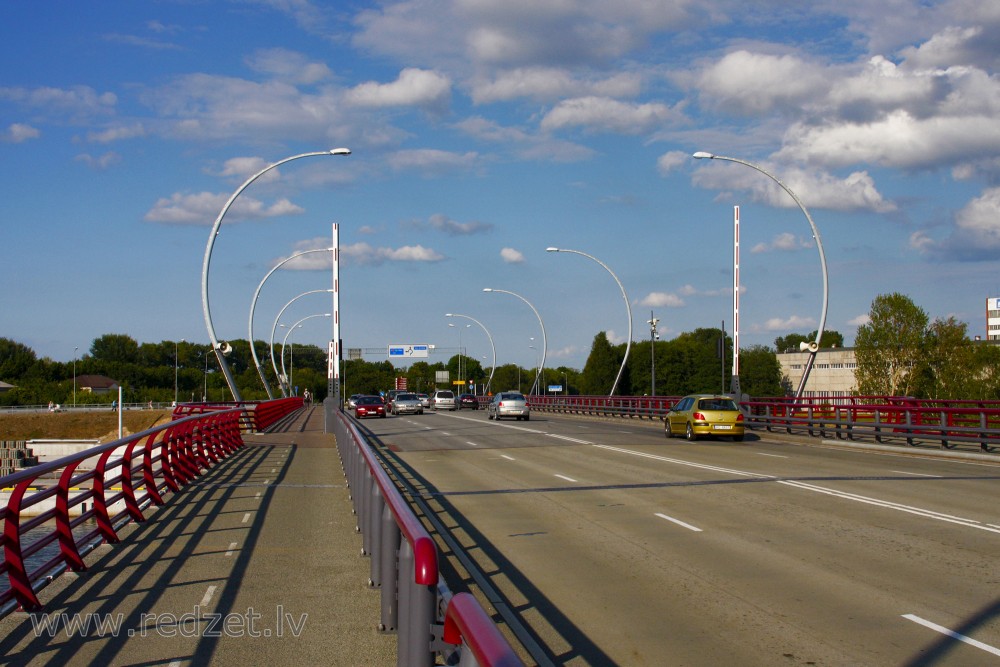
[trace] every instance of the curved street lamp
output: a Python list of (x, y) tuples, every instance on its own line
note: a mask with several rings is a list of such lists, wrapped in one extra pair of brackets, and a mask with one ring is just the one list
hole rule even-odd
[(483, 292), (492, 292), (509, 294), (521, 300), (529, 306), (536, 316), (539, 322), (542, 334), (543, 344), (542, 358), (536, 376), (532, 389), (539, 385), (541, 373), (545, 363), (547, 350), (547, 339), (543, 321), (535, 307), (526, 299), (522, 296), (513, 292), (501, 289), (483, 288)]
[(490, 333), (482, 323), (470, 316), (461, 314), (447, 313), (445, 317), (460, 317), (468, 319), (474, 322), (482, 328), (486, 334), (490, 342), (493, 356), (493, 362), (490, 375), (486, 387), (486, 391), (488, 394), (496, 368), (496, 352), (493, 339)]
[[(280, 320), (284, 312), (292, 303), (305, 296), (317, 293), (332, 293), (334, 289), (323, 289), (304, 292), (294, 297), (285, 304), (279, 312), (272, 327), (269, 346), (272, 365), (276, 377), (280, 377), (274, 354), (274, 336)], [(282, 385), (282, 396), (287, 398), (287, 389), (283, 383), (278, 383)]]
[(248, 339), (254, 363), (261, 381), (269, 398), (273, 400), (274, 396), (263, 372), (263, 367), (256, 353), (253, 336), (254, 314), (257, 301), (262, 288), (267, 280), (282, 266), (289, 261), (307, 254), (319, 252), (331, 252), (334, 248), (325, 248), (323, 249), (312, 249), (299, 252), (294, 254), (283, 260), (273, 267), (264, 277), (259, 284), (254, 294), (251, 304), (249, 314), (249, 326)]
[[(280, 357), (281, 355), (281, 365), (282, 375), (285, 375), (284, 351), (288, 338), (292, 331), (298, 328), (302, 328), (302, 323), (310, 319), (321, 317), (332, 317), (332, 313), (321, 313), (304, 317), (289, 327), (283, 339)], [(290, 376), (287, 385), (291, 386), (291, 380)], [(279, 326), (286, 327), (283, 324)]]
[(582, 251), (549, 247), (546, 252), (563, 252), (577, 254), (588, 258), (596, 262), (608, 271), (620, 288), (627, 309), (628, 325), (628, 333), (626, 349), (622, 364), (609, 395), (613, 396), (617, 388), (626, 366), (629, 355), (632, 339), (632, 329), (633, 325), (631, 309), (628, 297), (624, 287), (622, 283), (616, 275), (605, 263), (593, 256)]
[(779, 179), (758, 165), (737, 158), (715, 155), (711, 153), (698, 151), (692, 155), (697, 159), (716, 159), (734, 162), (750, 167), (770, 178), (789, 194), (804, 214), (811, 228), (813, 237), (816, 241), (821, 265), (823, 293), (822, 307), (819, 324), (815, 340), (810, 343), (801, 343), (800, 349), (810, 351), (795, 397), (796, 401), (801, 398), (810, 372), (814, 364), (825, 325), (828, 307), (828, 275), (825, 255), (818, 229), (806, 208), (792, 190)]
[[(274, 163), (259, 171), (248, 179), (233, 193), (220, 212), (214, 223), (209, 236), (203, 261), (202, 278), (202, 301), (204, 318), (212, 346), (235, 401), (241, 402), (242, 398), (225, 358), (223, 348), (217, 338), (211, 316), (209, 303), (208, 280), (212, 250), (224, 216), (232, 205), (239, 194), (258, 178), (270, 170), (288, 162), (305, 157), (331, 155), (350, 155), (351, 151), (347, 148), (336, 148), (331, 150), (305, 153), (289, 157)], [(253, 344), (251, 340), (251, 349)]]

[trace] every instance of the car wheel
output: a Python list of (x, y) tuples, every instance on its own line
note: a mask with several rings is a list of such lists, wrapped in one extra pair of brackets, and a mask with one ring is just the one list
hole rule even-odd
[(666, 438), (671, 439), (675, 436), (674, 435), (671, 429), (669, 421), (665, 421), (664, 433)]
[(525, 417), (524, 415), (524, 420), (526, 421), (530, 420), (530, 415), (526, 415)]
[(685, 436), (688, 441), (696, 441), (699, 437), (694, 433), (692, 425), (688, 423), (686, 428), (686, 432)]
[(383, 413), (382, 414), (378, 416), (381, 418), (385, 418), (387, 414)]
[(423, 409), (420, 409), (417, 414), (418, 414), (422, 415), (423, 413)]

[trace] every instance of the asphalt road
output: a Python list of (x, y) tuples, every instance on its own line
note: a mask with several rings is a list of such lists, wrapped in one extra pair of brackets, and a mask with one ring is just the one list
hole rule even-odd
[(530, 422), (488, 422), (482, 410), (370, 419), (362, 423), (423, 481), (425, 496), (444, 512), (456, 535), (532, 629), (555, 663), (577, 665), (1000, 665), (1000, 502), (1000, 467), (989, 463), (921, 458), (798, 444), (817, 440), (775, 440), (749, 433), (745, 442), (667, 440), (655, 426), (534, 414)]

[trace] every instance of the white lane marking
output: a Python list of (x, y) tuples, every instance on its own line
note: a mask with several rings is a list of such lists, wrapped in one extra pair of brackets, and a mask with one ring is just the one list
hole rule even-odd
[(840, 498), (900, 511), (930, 519), (937, 520), (995, 533), (1000, 533), (1000, 529), (994, 528), (983, 524), (977, 520), (954, 516), (926, 509), (868, 497), (801, 482), (788, 480), (779, 480), (778, 483)]
[(772, 454), (768, 453), (757, 452), (758, 455), (777, 458), (781, 458), (785, 459), (789, 458), (788, 456)]
[(441, 416), (445, 416), (449, 418), (460, 419), (467, 421), (474, 422), (481, 425), (490, 425), (512, 429), (537, 434), (543, 434), (546, 432), (535, 429), (532, 429), (527, 427), (517, 426), (507, 423), (503, 423), (499, 420), (494, 421), (488, 420), (484, 423), (482, 419), (461, 416), (459, 415), (446, 415), (442, 414)]
[(480, 446), (476, 443), (471, 441), (466, 441), (466, 445), (467, 444), (471, 446), (476, 447)]
[(940, 475), (926, 474), (906, 471), (902, 471), (892, 470), (891, 472), (898, 474), (903, 474), (908, 475), (925, 477), (934, 478), (940, 478)]
[(256, 498), (254, 499), (259, 499), (261, 496), (261, 492), (257, 492), (254, 497)]
[(547, 436), (563, 440), (569, 441), (580, 444), (591, 445), (595, 443), (563, 435), (552, 433), (546, 433)]
[(441, 431), (441, 435), (443, 436), (447, 436), (450, 437), (451, 435), (450, 433)]
[(1000, 528), (989, 524), (983, 524), (977, 520), (954, 516), (930, 510), (877, 499), (792, 480), (781, 480), (774, 476), (712, 466), (604, 445), (593, 445), (599, 448), (672, 463), (735, 475), (775, 481), (780, 484), (836, 497), (904, 512), (927, 518), (1000, 534)]
[(515, 461), (516, 459), (513, 457), (509, 456), (505, 454), (501, 454), (500, 456), (511, 461)]
[(992, 654), (1000, 656), (1000, 650), (996, 647), (989, 645), (953, 631), (947, 628), (912, 614), (904, 614), (902, 617), (940, 633), (951, 638), (961, 641)]
[(252, 515), (248, 512), (249, 513), (245, 513), (242, 519), (241, 523), (247, 523), (249, 520), (251, 516)]
[(269, 479), (265, 479), (263, 482), (263, 485), (268, 485), (270, 480)]
[(230, 557), (232, 556), (235, 550), (238, 545), (236, 542), (231, 542), (228, 549), (225, 553), (225, 556)]
[(560, 474), (555, 474), (554, 476), (558, 478), (560, 478), (566, 481), (575, 483), (578, 481), (574, 479)]
[(199, 606), (204, 607), (208, 605), (211, 601), (218, 587), (213, 585), (208, 587), (206, 592), (201, 601)]
[(655, 516), (666, 520), (688, 529), (695, 532), (703, 532), (702, 529), (677, 519), (661, 513), (656, 513)]
[(276, 473), (276, 469), (272, 468), (270, 472), (272, 473), (270, 474), (272, 474)]

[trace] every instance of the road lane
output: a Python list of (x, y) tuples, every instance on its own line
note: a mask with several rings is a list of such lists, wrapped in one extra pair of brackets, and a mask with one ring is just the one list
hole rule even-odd
[[(369, 423), (425, 481), (430, 492), (465, 526), (463, 539), (477, 543), (475, 553), (498, 584), (523, 609), (560, 661), (570, 664), (773, 664), (777, 662), (829, 664), (907, 664), (945, 640), (954, 664), (990, 664), (997, 658), (980, 646), (999, 646), (997, 579), (992, 561), (1000, 541), (995, 500), (999, 468), (788, 445), (753, 439), (743, 443), (667, 441), (659, 431), (647, 427), (544, 417), (525, 422), (487, 422), (481, 414), (430, 414), (397, 425), (394, 418)], [(933, 625), (967, 631), (972, 643), (950, 638), (933, 629)]]

